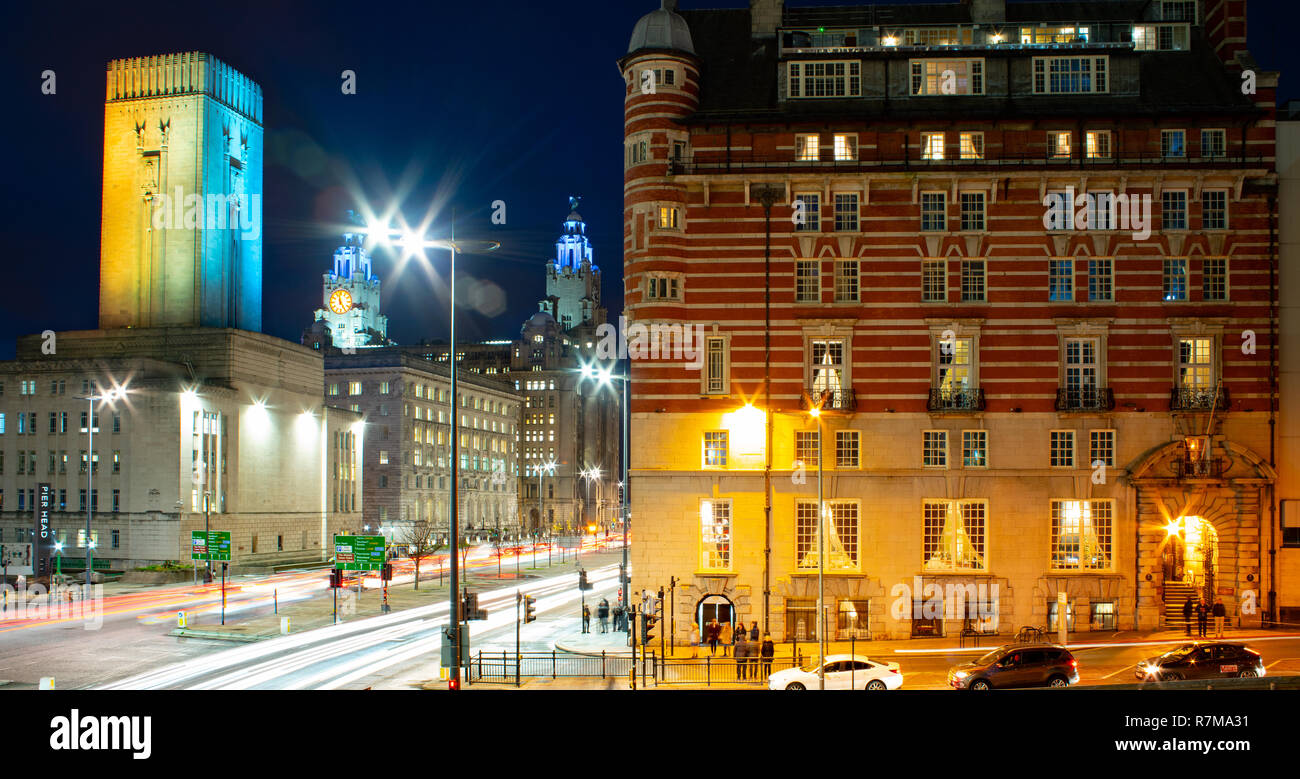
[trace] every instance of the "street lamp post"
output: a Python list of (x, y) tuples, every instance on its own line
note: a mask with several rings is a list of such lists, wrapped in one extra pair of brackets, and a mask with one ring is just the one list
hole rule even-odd
[(457, 373), (457, 356), (455, 334), (455, 265), (458, 252), (489, 252), (501, 247), (497, 241), (457, 241), (455, 234), (455, 209), (452, 210), (450, 240), (430, 240), (407, 232), (382, 229), (377, 231), (381, 239), (395, 235), (400, 237), (399, 243), (409, 248), (443, 248), (449, 250), (450, 266), (448, 275), (450, 332), (449, 337), (449, 361), (451, 413), (450, 417), (451, 439), (450, 540), (449, 609), (448, 624), (453, 634), (451, 668), (449, 669), (450, 689), (459, 689), (461, 641), (459, 606), (459, 524), (458, 511), (459, 447)]
[(627, 372), (623, 375), (617, 375), (603, 368), (598, 371), (588, 364), (582, 366), (581, 371), (586, 378), (598, 378), (602, 385), (607, 385), (614, 379), (622, 382), (622, 447), (620, 493), (620, 498), (623, 532), (622, 578), (619, 583), (623, 594), (621, 604), (626, 612), (629, 607), (629, 591), (630, 577), (628, 577), (628, 529), (630, 518), (628, 503), (628, 496), (630, 485), (628, 472), (630, 452), (629, 439), (630, 410), (628, 404), (628, 387), (630, 380), (630, 363)]
[(77, 396), (78, 399), (86, 400), (88, 404), (87, 432), (88, 438), (88, 445), (86, 465), (87, 473), (85, 541), (86, 545), (85, 599), (89, 599), (92, 580), (93, 551), (92, 532), (92, 516), (95, 505), (93, 486), (93, 478), (95, 467), (95, 453), (93, 447), (93, 434), (95, 426), (94, 404), (96, 400), (113, 400), (126, 392), (125, 388), (109, 390), (100, 395)]

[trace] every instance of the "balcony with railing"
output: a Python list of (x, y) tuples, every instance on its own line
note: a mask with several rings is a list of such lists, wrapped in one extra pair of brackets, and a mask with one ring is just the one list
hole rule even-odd
[(801, 398), (801, 409), (808, 410), (815, 406), (824, 411), (854, 411), (856, 407), (856, 397), (853, 389), (819, 389), (813, 388), (804, 393)]
[(777, 155), (754, 154), (749, 152), (714, 153), (669, 159), (667, 171), (669, 175), (698, 175), (725, 172), (764, 172), (776, 175), (869, 172), (925, 171), (930, 172), (975, 172), (993, 169), (1059, 169), (1096, 170), (1170, 168), (1223, 170), (1266, 165), (1261, 155), (1241, 155), (1206, 157), (1167, 157), (1157, 150), (1117, 151), (1107, 156), (1082, 156), (1060, 157), (1046, 153), (1009, 153), (994, 157), (964, 158), (959, 156), (942, 159), (921, 159), (920, 144), (907, 143), (899, 145), (890, 144), (860, 145), (854, 159), (799, 160), (789, 154)]
[(1109, 388), (1092, 386), (1058, 387), (1055, 406), (1056, 410), (1062, 412), (1087, 412), (1110, 411), (1114, 409), (1115, 403), (1113, 390)]
[(1216, 457), (1204, 457), (1194, 460), (1189, 457), (1172, 461), (1170, 465), (1176, 477), (1182, 479), (1220, 479), (1228, 469), (1230, 463), (1226, 458)]
[(1172, 389), (1170, 395), (1170, 410), (1175, 411), (1206, 412), (1213, 411), (1227, 411), (1229, 404), (1228, 391), (1226, 387), (1218, 386), (1201, 387), (1195, 386), (1183, 386)]
[(931, 388), (927, 407), (930, 412), (947, 413), (968, 413), (981, 412), (985, 410), (985, 398), (982, 388), (964, 389), (953, 389)]

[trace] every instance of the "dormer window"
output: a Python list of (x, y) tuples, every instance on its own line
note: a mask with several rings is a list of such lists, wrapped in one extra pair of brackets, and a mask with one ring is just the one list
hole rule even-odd
[(814, 62), (793, 62), (788, 65), (788, 75), (789, 97), (794, 98), (861, 97), (861, 63), (857, 61), (816, 61)]

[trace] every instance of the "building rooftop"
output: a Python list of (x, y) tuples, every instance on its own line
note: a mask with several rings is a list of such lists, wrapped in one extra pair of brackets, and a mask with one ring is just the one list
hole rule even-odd
[(642, 17), (635, 26), (629, 43), (628, 54), (643, 49), (673, 49), (691, 53), (695, 52), (690, 29), (683, 17), (676, 12), (676, 0), (664, 0), (662, 7)]

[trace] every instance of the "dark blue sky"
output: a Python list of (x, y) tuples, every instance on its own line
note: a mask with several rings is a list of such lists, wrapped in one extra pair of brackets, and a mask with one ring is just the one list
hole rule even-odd
[[(417, 221), (438, 193), (452, 193), (462, 232), (493, 232), (505, 245), (495, 256), (464, 259), (458, 277), (468, 290), (470, 277), (492, 280), (504, 289), (505, 308), (495, 318), (466, 312), (457, 335), (467, 338), (514, 337), (543, 294), (542, 261), (550, 255), (571, 195), (580, 195), (612, 315), (621, 309), (622, 85), (616, 66), (638, 17), (659, 6), (657, 0), (495, 0), (472, 2), (437, 0), (410, 4), (233, 2), (170, 4), (166, 13), (150, 13), (148, 5), (21, 3), (7, 11), (0, 96), (10, 109), (1, 124), (11, 181), (4, 211), (7, 295), (0, 309), (0, 357), (12, 357), (14, 336), (44, 330), (90, 329), (97, 325), (104, 73), (108, 59), (193, 50), (208, 51), (260, 83), (265, 96), (264, 241), (264, 332), (296, 341), (320, 302), (320, 274), (329, 268), (337, 238), (324, 230), (352, 206), (353, 180), (372, 204), (382, 208), (402, 180), (410, 185), (402, 213)], [(446, 294), (417, 273), (394, 276), (390, 257), (376, 256), (392, 338), (404, 343), (447, 335)], [(1250, 0), (1250, 46), (1263, 68), (1283, 70), (1282, 98), (1300, 95), (1287, 81), (1292, 54), (1278, 51), (1279, 37), (1295, 29), (1296, 4), (1288, 0)], [(746, 0), (683, 0), (682, 7), (746, 7)], [(39, 74), (47, 68), (57, 71), (57, 95), (41, 95)], [(508, 222), (504, 228), (489, 225), (491, 202), (506, 201)], [(344, 96), (339, 87), (343, 69), (356, 71), (358, 95)]]

